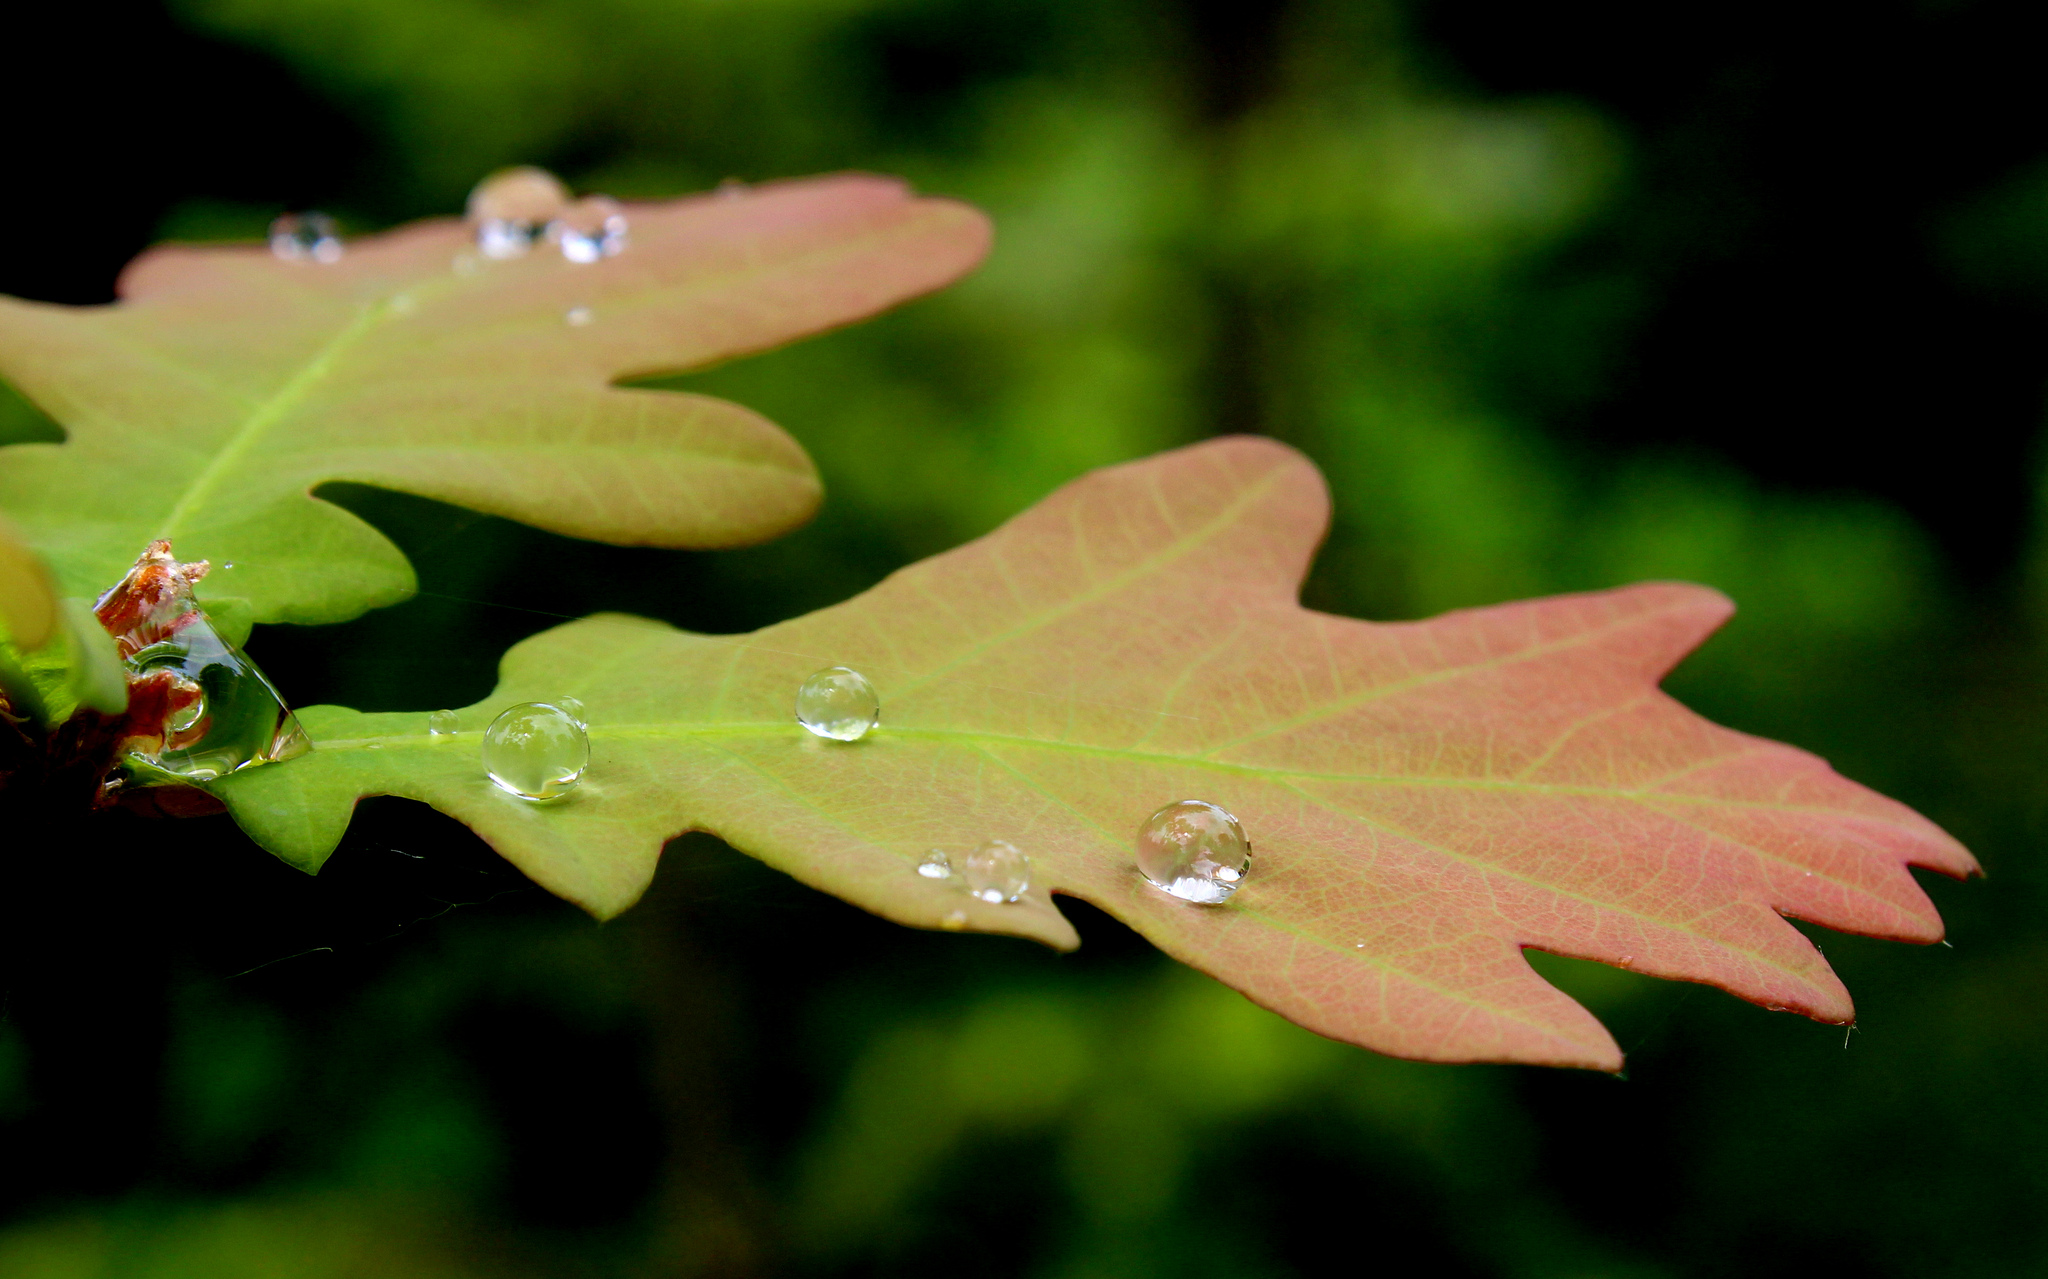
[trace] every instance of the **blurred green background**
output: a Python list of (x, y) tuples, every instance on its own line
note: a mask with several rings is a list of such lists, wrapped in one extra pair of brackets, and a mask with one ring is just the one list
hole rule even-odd
[(2048, 592), (2036, 500), (2048, 346), (2048, 87), (2038, 6), (1965, 0), (1643, 6), (1395, 0), (179, 0), (16, 14), (4, 58), (12, 167), (0, 227), (0, 290), (63, 302), (105, 301), (120, 263), (150, 239), (252, 236), (285, 207), (324, 207), (357, 231), (454, 210), (484, 171), (524, 161), (628, 199), (853, 166), (896, 173), (993, 214), (998, 248), (974, 278), (866, 326), (684, 379), (767, 412), (814, 453), (829, 489), (822, 518), (779, 544), (706, 556), (594, 548), (370, 489), (333, 490), (413, 554), (426, 594), (342, 628), (260, 630), (250, 647), (294, 701), (422, 710), (481, 697), (504, 646), (565, 616), (618, 607), (704, 630), (746, 629), (843, 598), (902, 564), (983, 532), (1082, 471), (1226, 431), (1264, 431), (1305, 449), (1331, 478), (1337, 522), (1306, 594), (1317, 607), (1382, 619), (1662, 576), (1718, 585), (1742, 610), (1670, 683), (1693, 706), (1733, 726), (1791, 740), (1938, 819), (1981, 854), (1989, 883), (1927, 883), (1951, 925), (1952, 949), (1817, 936), (1860, 1001), (1854, 1036), (1684, 985), (1537, 955), (1543, 971), (1606, 1018), (1632, 1056), (1628, 1077), (1395, 1062), (1314, 1038), (1171, 962), (1083, 904), (1079, 954), (887, 926), (695, 836), (671, 846), (650, 900), (606, 927), (528, 887), (463, 830), (411, 804), (372, 801), (318, 880), (273, 864), (220, 820), (119, 824), (104, 845), (12, 850), (0, 937), (9, 991), (0, 1040), (0, 1274), (10, 1279), (303, 1279), (786, 1275), (1594, 1277), (2048, 1275), (2048, 750)]

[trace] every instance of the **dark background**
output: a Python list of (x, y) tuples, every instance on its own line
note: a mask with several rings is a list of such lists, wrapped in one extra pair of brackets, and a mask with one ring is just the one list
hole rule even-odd
[(773, 546), (705, 556), (597, 548), (367, 489), (330, 492), (395, 536), (422, 570), (421, 598), (338, 628), (262, 628), (250, 648), (294, 701), (419, 710), (480, 698), (506, 645), (563, 617), (617, 607), (709, 631), (748, 628), (830, 602), (993, 525), (1083, 470), (1223, 431), (1265, 431), (1303, 447), (1330, 474), (1339, 519), (1307, 593), (1317, 606), (1378, 618), (1668, 575), (1721, 586), (1743, 611), (1670, 685), (1716, 719), (1801, 744), (1946, 824), (1985, 860), (1988, 883), (1929, 882), (1955, 945), (1926, 950), (1820, 935), (1860, 1004), (1853, 1038), (1705, 990), (1539, 957), (1631, 1050), (1629, 1077), (1392, 1062), (1312, 1038), (1162, 959), (1108, 918), (1073, 902), (1082, 952), (897, 930), (696, 837), (670, 847), (650, 901), (605, 927), (528, 887), (460, 828), (400, 801), (370, 802), (317, 880), (272, 863), (220, 820), (116, 823), (67, 847), (10, 847), (0, 1070), (0, 1273), (12, 1277), (648, 1276), (722, 1274), (1725, 1276), (2026, 1274), (2048, 1268), (2048, 932), (2038, 844), (2048, 789), (2038, 483), (2048, 297), (2048, 91), (2039, 7), (2013, 3), (1667, 5), (951, 0), (195, 0), (14, 14), (1, 85), (13, 167), (0, 218), (0, 291), (72, 304), (107, 301), (119, 266), (152, 239), (253, 236), (283, 208), (324, 207), (356, 232), (455, 209), (483, 172), (528, 161), (625, 198), (850, 166), (896, 172), (989, 209), (1000, 243), (976, 278), (870, 325), (680, 381), (763, 409), (814, 452), (830, 496), (817, 524)]

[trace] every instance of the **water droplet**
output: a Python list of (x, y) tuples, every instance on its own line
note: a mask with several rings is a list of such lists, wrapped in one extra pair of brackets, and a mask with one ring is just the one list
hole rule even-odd
[(343, 247), (332, 218), (316, 210), (300, 213), (287, 213), (274, 220), (269, 228), (269, 245), (275, 257), (287, 261), (311, 261), (323, 264), (336, 263), (343, 255)]
[(813, 674), (802, 685), (796, 699), (796, 720), (816, 736), (847, 742), (859, 740), (878, 725), (880, 717), (879, 699), (872, 685), (858, 672), (846, 667), (831, 667)]
[(734, 177), (727, 177), (720, 182), (715, 189), (715, 194), (721, 198), (732, 199), (742, 197), (748, 193), (749, 187), (744, 180)]
[(1162, 807), (1149, 817), (1139, 831), (1137, 856), (1139, 867), (1150, 882), (1176, 897), (1200, 904), (1219, 904), (1231, 898), (1250, 869), (1251, 846), (1236, 818), (1222, 807), (1201, 800), (1183, 800)]
[(941, 924), (944, 929), (951, 931), (959, 931), (966, 928), (968, 921), (966, 911), (956, 909), (948, 912), (942, 917)]
[(589, 325), (594, 318), (592, 310), (588, 307), (578, 306), (567, 311), (565, 315), (565, 322), (571, 326), (579, 327)]
[(287, 708), (281, 718), (263, 762), (280, 762), (301, 756), (312, 750), (312, 743), (294, 714)]
[(1622, 967), (1627, 967), (1632, 965), (1634, 961), (1634, 955), (1623, 955), (1618, 961), (1618, 965)]
[[(549, 224), (569, 206), (569, 194), (557, 178), (538, 167), (524, 166), (500, 171), (487, 178), (472, 191), (466, 213), (472, 225), (478, 251), (486, 258), (501, 260), (523, 256), (540, 240)], [(463, 270), (461, 258), (457, 259), (457, 270)]]
[(442, 709), (431, 713), (428, 718), (428, 731), (430, 736), (443, 737), (455, 735), (459, 730), (459, 718), (453, 710)]
[(971, 895), (990, 903), (1014, 902), (1029, 888), (1030, 866), (1028, 857), (1007, 841), (991, 839), (964, 858), (962, 874)]
[(390, 309), (394, 314), (403, 315), (411, 313), (416, 307), (416, 302), (410, 294), (396, 294), (390, 300)]
[(933, 848), (917, 867), (918, 874), (929, 879), (947, 879), (953, 875), (953, 869), (949, 857), (944, 850)]
[(578, 726), (587, 732), (589, 725), (586, 709), (580, 699), (573, 697), (562, 697), (554, 700), (553, 704), (568, 714)]
[(192, 700), (183, 706), (173, 710), (165, 719), (165, 727), (168, 737), (175, 739), (184, 737), (200, 724), (207, 714), (207, 703), (204, 691), (195, 691)]
[(586, 733), (567, 712), (549, 703), (529, 702), (515, 705), (498, 714), (484, 734), (481, 759), (491, 780), (506, 792), (531, 800), (549, 800), (565, 795), (577, 785), (588, 764), (590, 752)]
[(618, 254), (626, 247), (627, 221), (620, 205), (607, 197), (594, 195), (578, 201), (561, 212), (548, 226), (547, 235), (557, 243), (565, 259), (573, 263), (587, 265)]
[(231, 570), (236, 567), (236, 563), (233, 561), (228, 561), (223, 564), (223, 570)]
[[(190, 585), (204, 575), (204, 564), (181, 565), (172, 557), (168, 542), (158, 542), (146, 552), (123, 582), (101, 597), (100, 607), (114, 612), (100, 614), (119, 644), (130, 676), (130, 711), (139, 729), (148, 723), (148, 708), (155, 705), (160, 731), (132, 737), (126, 763), (148, 783), (166, 774), (185, 781), (210, 781), (247, 767), (294, 758), (311, 748), (302, 728), (260, 669), (220, 634), (193, 595)], [(153, 599), (145, 615), (123, 618), (121, 600)]]

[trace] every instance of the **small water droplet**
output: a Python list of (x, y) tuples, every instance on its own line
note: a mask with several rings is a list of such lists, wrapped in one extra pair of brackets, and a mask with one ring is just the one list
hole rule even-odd
[(870, 682), (858, 672), (842, 665), (818, 671), (803, 682), (797, 695), (795, 713), (797, 721), (807, 730), (820, 737), (847, 742), (859, 740), (876, 727), (880, 718), (879, 698)]
[(968, 921), (966, 911), (956, 909), (946, 913), (942, 918), (941, 923), (942, 927), (950, 931), (958, 931), (966, 928)]
[(1250, 870), (1251, 846), (1238, 820), (1225, 809), (1204, 800), (1183, 800), (1161, 807), (1146, 820), (1137, 837), (1138, 867), (1150, 882), (1172, 895), (1197, 904), (1219, 904), (1230, 899)]
[(459, 718), (453, 710), (442, 709), (431, 713), (428, 718), (428, 731), (431, 736), (442, 737), (455, 735), (459, 730)]
[(1634, 955), (1623, 955), (1618, 961), (1619, 966), (1626, 967), (1631, 966), (1634, 960)]
[(1028, 890), (1030, 879), (1030, 863), (1028, 857), (1007, 841), (991, 839), (966, 856), (962, 869), (962, 876), (971, 895), (990, 903), (1014, 902)]
[(1366, 944), (1364, 941), (1359, 941), (1354, 944), (1354, 948), (1363, 949)]
[(228, 561), (223, 564), (223, 570), (233, 570), (236, 566), (236, 562), (232, 561)]
[(749, 187), (744, 180), (734, 177), (727, 177), (720, 182), (715, 189), (715, 194), (721, 198), (732, 199), (742, 197), (748, 193)]
[(416, 307), (416, 303), (412, 295), (402, 293), (393, 296), (390, 300), (390, 309), (394, 314), (403, 315), (411, 313)]
[(564, 795), (576, 786), (588, 765), (590, 752), (587, 734), (565, 710), (547, 703), (529, 702), (510, 706), (493, 720), (483, 737), (482, 762), (491, 781), (507, 792), (530, 800), (550, 800)]
[(314, 210), (301, 213), (287, 213), (275, 219), (269, 227), (269, 245), (275, 257), (287, 261), (311, 261), (323, 264), (333, 264), (341, 259), (344, 251), (333, 218)]
[(947, 879), (953, 875), (953, 869), (948, 855), (944, 850), (933, 848), (916, 868), (919, 875), (932, 879)]
[(565, 259), (573, 263), (587, 265), (618, 254), (627, 246), (627, 221), (623, 211), (615, 201), (600, 195), (593, 195), (578, 201), (561, 212), (548, 226), (547, 235), (557, 244)]
[[(569, 194), (557, 178), (538, 167), (525, 166), (503, 170), (488, 177), (471, 192), (466, 213), (473, 227), (477, 250), (486, 258), (501, 260), (523, 256), (540, 240), (549, 224), (569, 205)], [(457, 270), (462, 270), (461, 258), (457, 259)]]
[(587, 732), (589, 723), (584, 704), (577, 698), (570, 696), (555, 699), (553, 704), (568, 714), (578, 726)]
[(590, 307), (577, 306), (567, 311), (565, 315), (565, 322), (571, 326), (579, 327), (589, 325), (594, 317)]

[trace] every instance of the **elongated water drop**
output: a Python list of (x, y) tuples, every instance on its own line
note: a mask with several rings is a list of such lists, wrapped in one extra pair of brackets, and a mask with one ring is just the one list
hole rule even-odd
[(590, 752), (587, 734), (566, 711), (550, 703), (530, 702), (512, 706), (500, 713), (483, 734), (482, 761), (490, 780), (506, 792), (532, 801), (560, 798), (575, 787), (588, 765)]
[(1030, 881), (1030, 864), (1027, 856), (1007, 841), (991, 839), (963, 859), (962, 876), (971, 895), (990, 903), (1014, 902), (1027, 891)]
[(944, 850), (933, 848), (916, 868), (920, 876), (932, 879), (948, 879), (954, 874), (949, 856)]
[(166, 732), (174, 740), (183, 740), (205, 718), (207, 711), (207, 700), (202, 689), (187, 703), (171, 712), (164, 721)]
[(207, 562), (179, 563), (168, 541), (153, 542), (121, 581), (101, 596), (93, 608), (100, 624), (113, 636), (129, 676), (128, 736), (124, 748), (125, 769), (145, 786), (170, 781), (210, 781), (248, 767), (294, 758), (311, 748), (303, 730), (261, 670), (221, 634), (199, 604), (193, 588), (210, 571)]
[(486, 258), (501, 260), (523, 256), (541, 239), (549, 225), (571, 204), (569, 194), (557, 178), (538, 167), (524, 166), (496, 172), (477, 186), (470, 195), (467, 210), (478, 250)]
[(857, 741), (875, 728), (880, 718), (879, 698), (870, 682), (858, 672), (846, 667), (831, 667), (813, 674), (801, 686), (796, 700), (795, 717), (801, 725), (817, 736), (846, 742)]
[(428, 718), (428, 731), (430, 736), (447, 737), (455, 735), (459, 730), (459, 718), (453, 710), (442, 709), (432, 712)]
[(283, 214), (271, 223), (268, 237), (271, 250), (277, 258), (287, 261), (309, 261), (325, 264), (336, 263), (343, 255), (343, 246), (332, 217), (316, 211)]
[(1138, 866), (1150, 882), (1178, 898), (1201, 904), (1221, 904), (1237, 890), (1250, 869), (1251, 846), (1238, 820), (1225, 809), (1203, 800), (1183, 800), (1164, 806), (1151, 815), (1140, 829), (1137, 842)]
[(565, 259), (573, 263), (587, 265), (618, 254), (626, 247), (627, 221), (620, 205), (605, 196), (590, 196), (578, 201), (561, 212), (549, 225), (547, 233), (557, 244)]

